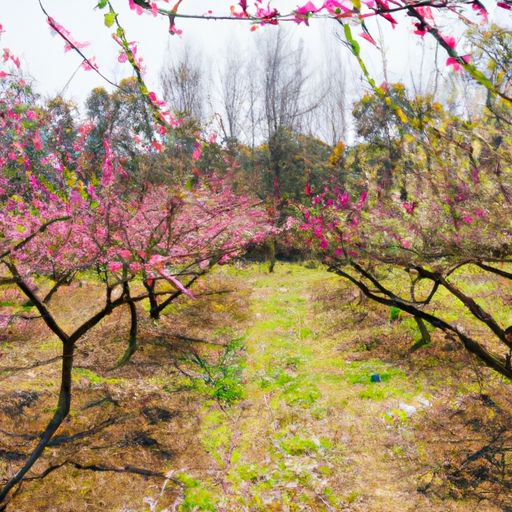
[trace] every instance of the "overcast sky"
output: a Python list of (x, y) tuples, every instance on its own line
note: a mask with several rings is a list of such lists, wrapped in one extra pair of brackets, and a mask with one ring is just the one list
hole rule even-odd
[[(5, 30), (1, 44), (21, 58), (23, 68), (36, 80), (36, 89), (46, 95), (55, 95), (65, 90), (65, 96), (81, 104), (91, 89), (99, 85), (109, 88), (95, 72), (79, 70), (72, 80), (67, 84), (82, 60), (73, 52), (64, 53), (64, 42), (57, 35), (52, 35), (37, 0), (1, 1), (0, 21)], [(247, 23), (192, 20), (177, 20), (184, 36), (169, 36), (167, 20), (163, 17), (155, 18), (150, 15), (138, 16), (128, 8), (128, 0), (112, 0), (120, 15), (120, 22), (125, 27), (129, 40), (139, 41), (139, 52), (144, 58), (147, 68), (147, 80), (150, 88), (158, 89), (158, 75), (168, 52), (176, 52), (186, 41), (207, 53), (207, 61), (214, 67), (227, 50), (247, 52), (248, 43), (256, 37)], [(102, 72), (115, 81), (131, 74), (130, 65), (117, 63), (117, 48), (103, 22), (103, 12), (94, 8), (98, 0), (43, 0), (43, 4), (51, 16), (68, 29), (76, 40), (92, 44), (83, 51), (89, 56), (95, 56)], [(411, 19), (404, 18), (403, 25), (394, 30), (385, 22), (380, 22), (387, 54), (390, 81), (410, 81), (412, 76), (418, 79), (422, 52), (426, 52), (427, 68), (433, 68), (433, 43), (426, 44), (426, 50), (422, 48), (422, 39), (410, 33)], [(353, 81), (355, 88), (359, 88), (360, 73), (354, 60), (336, 39), (337, 25), (330, 20), (313, 20), (310, 27), (295, 26), (297, 36), (303, 39), (311, 60), (320, 67), (327, 53), (326, 46), (345, 54), (346, 75)], [(181, 11), (185, 13), (203, 13), (212, 8), (216, 14), (226, 14), (232, 2), (221, 0), (183, 0)], [(361, 44), (365, 60), (378, 80), (382, 79), (381, 53), (361, 38)], [(283, 11), (293, 9), (300, 1), (276, 0), (272, 3)], [(445, 27), (447, 32), (460, 33), (460, 27), (452, 22), (451, 26)], [(370, 29), (377, 40), (379, 33), (374, 23), (370, 22)], [(274, 26), (257, 30), (275, 30)], [(439, 62), (447, 59), (444, 55)]]

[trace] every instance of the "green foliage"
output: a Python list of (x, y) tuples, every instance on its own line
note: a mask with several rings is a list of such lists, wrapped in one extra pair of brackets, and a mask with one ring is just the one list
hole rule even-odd
[(115, 21), (115, 13), (113, 12), (109, 12), (104, 15), (104, 22), (107, 27), (112, 27)]
[(208, 489), (203, 482), (196, 479), (185, 473), (177, 474), (177, 479), (182, 483), (184, 488), (183, 493), (183, 501), (178, 509), (183, 512), (216, 512), (218, 500), (214, 492)]
[(324, 451), (332, 449), (332, 443), (329, 439), (323, 438), (318, 439), (314, 438), (305, 438), (298, 436), (289, 436), (280, 440), (279, 443), (280, 448), (288, 455), (297, 456), (316, 453), (320, 451)]

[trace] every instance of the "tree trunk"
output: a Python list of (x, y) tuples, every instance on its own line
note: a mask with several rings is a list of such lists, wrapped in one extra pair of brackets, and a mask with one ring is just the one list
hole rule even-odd
[(130, 331), (129, 336), (128, 345), (125, 352), (118, 362), (115, 366), (115, 368), (119, 368), (125, 365), (131, 358), (137, 349), (137, 344), (138, 322), (137, 312), (135, 304), (130, 298), (128, 304), (130, 312)]
[(63, 343), (62, 365), (61, 372), (61, 382), (57, 409), (45, 430), (41, 435), (39, 442), (27, 461), (21, 469), (8, 481), (0, 492), (0, 506), (7, 496), (11, 489), (21, 481), (25, 475), (39, 458), (57, 430), (69, 413), (71, 401), (71, 392), (74, 345), (74, 341), (68, 341)]
[(275, 239), (271, 239), (268, 244), (269, 254), (269, 273), (273, 273), (276, 262), (276, 241)]

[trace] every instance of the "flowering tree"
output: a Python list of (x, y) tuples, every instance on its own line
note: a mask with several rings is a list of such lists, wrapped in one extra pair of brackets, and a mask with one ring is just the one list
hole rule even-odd
[[(57, 409), (29, 460), (4, 488), (1, 498), (22, 478), (42, 452), (54, 433), (68, 413), (71, 399), (71, 374), (76, 343), (104, 318), (117, 308), (127, 305), (132, 316), (128, 348), (120, 363), (125, 363), (136, 350), (137, 318), (136, 302), (150, 299), (151, 315), (155, 318), (172, 301), (182, 294), (194, 297), (188, 287), (217, 262), (224, 263), (240, 253), (247, 244), (262, 241), (272, 230), (265, 213), (248, 198), (235, 196), (223, 181), (216, 180), (208, 186), (189, 191), (150, 187), (141, 194), (125, 190), (115, 181), (85, 197), (73, 195), (69, 200), (56, 198), (33, 177), (31, 198), (7, 198), (1, 218), (3, 240), (11, 242), (3, 252), (1, 261), (4, 272), (3, 282), (15, 285), (37, 310), (47, 326), (62, 342), (61, 387)], [(93, 270), (104, 287), (105, 305), (68, 334), (51, 311), (51, 306), (37, 290), (35, 278), (70, 275), (85, 270)], [(142, 278), (146, 290), (131, 290), (135, 277)], [(170, 286), (156, 286), (158, 280), (167, 282)], [(103, 177), (111, 171), (106, 162)], [(37, 213), (31, 214), (31, 208), (37, 208)], [(182, 278), (189, 279), (184, 285)]]
[[(225, 263), (242, 252), (247, 245), (262, 242), (273, 230), (267, 215), (252, 198), (234, 194), (229, 185), (229, 173), (222, 178), (211, 175), (186, 188), (158, 186), (131, 179), (125, 170), (126, 155), (116, 153), (107, 135), (102, 142), (103, 150), (91, 166), (91, 156), (87, 149), (95, 126), (90, 122), (71, 128), (63, 105), (54, 102), (47, 108), (39, 104), (24, 82), (5, 73), (3, 94), (0, 98), (0, 134), (4, 149), (0, 162), (0, 280), (2, 299), (0, 303), (0, 324), (3, 328), (18, 316), (23, 299), (62, 343), (61, 383), (56, 410), (27, 461), (0, 491), (1, 503), (15, 485), (20, 482), (41, 454), (69, 412), (71, 403), (71, 379), (75, 347), (82, 337), (118, 308), (125, 306), (130, 310), (131, 325), (127, 349), (118, 364), (124, 364), (135, 353), (137, 338), (137, 303), (149, 299), (151, 316), (157, 318), (163, 309), (182, 294), (194, 297), (189, 287), (216, 263)], [(95, 273), (104, 293), (104, 304), (69, 332), (52, 310), (52, 295), (83, 271)], [(158, 139), (163, 135), (157, 124), (152, 141), (140, 145), (140, 152), (151, 152), (160, 150)], [(46, 281), (54, 281), (49, 290), (44, 290)], [(163, 123), (169, 119), (162, 115), (158, 120)]]
[[(330, 270), (352, 282), (366, 295), (377, 302), (399, 309), (461, 341), (464, 347), (486, 365), (512, 379), (511, 355), (512, 349), (511, 328), (504, 324), (495, 301), (486, 303), (468, 285), (465, 273), (472, 267), (506, 281), (512, 277), (506, 265), (510, 260), (510, 242), (512, 234), (508, 225), (511, 212), (510, 153), (510, 130), (500, 125), (492, 115), (484, 115), (472, 124), (447, 115), (440, 105), (430, 104), (429, 112), (437, 112), (427, 125), (419, 122), (408, 124), (401, 141), (395, 141), (400, 147), (402, 175), (401, 186), (389, 189), (387, 194), (382, 194), (382, 183), (374, 178), (374, 169), (366, 163), (362, 170), (365, 184), (357, 194), (355, 189), (327, 188), (311, 198), (312, 207), (304, 211), (305, 222), (303, 227), (317, 243)], [(438, 303), (441, 292), (445, 293), (477, 322), (471, 331), (448, 314)], [(429, 99), (419, 99), (415, 102), (423, 103)]]

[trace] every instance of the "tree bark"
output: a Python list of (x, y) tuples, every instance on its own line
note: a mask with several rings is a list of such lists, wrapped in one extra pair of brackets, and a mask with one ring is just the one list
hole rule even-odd
[(74, 350), (74, 342), (69, 341), (63, 343), (60, 392), (56, 411), (41, 436), (39, 442), (27, 461), (23, 466), (5, 485), (0, 492), (0, 507), (13, 487), (17, 485), (31, 468), (41, 455), (55, 433), (69, 413), (71, 401), (72, 373)]

